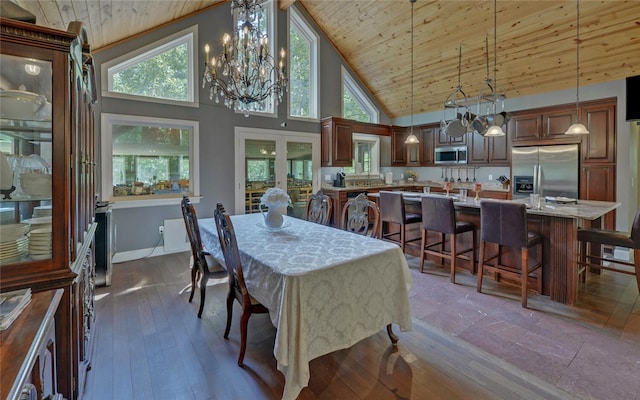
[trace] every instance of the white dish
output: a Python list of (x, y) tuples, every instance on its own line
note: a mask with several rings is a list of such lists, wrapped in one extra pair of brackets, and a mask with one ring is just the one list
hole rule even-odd
[(263, 229), (270, 231), (280, 231), (287, 228), (287, 227), (291, 226), (291, 222), (287, 221), (285, 221), (281, 227), (277, 228), (272, 228), (268, 227), (262, 222), (257, 223), (257, 226)]

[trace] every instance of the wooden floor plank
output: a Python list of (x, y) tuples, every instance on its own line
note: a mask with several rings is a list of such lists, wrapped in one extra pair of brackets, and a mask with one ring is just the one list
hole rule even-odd
[[(280, 399), (284, 385), (284, 376), (277, 370), (273, 350), (276, 331), (266, 314), (252, 316), (249, 323), (249, 335), (244, 368), (238, 367), (240, 306), (234, 304), (234, 318), (228, 341), (223, 338), (226, 316), (225, 299), (228, 285), (217, 280), (210, 281), (203, 318), (198, 320), (199, 293), (188, 303), (189, 291), (180, 292), (190, 283), (187, 252), (145, 259), (115, 265), (112, 286), (97, 289), (95, 348), (84, 397), (91, 400), (115, 399)], [(299, 400), (338, 399), (433, 399), (573, 399), (575, 395), (513, 365), (430, 323), (430, 314), (446, 306), (453, 312), (463, 305), (457, 298), (464, 291), (470, 291), (474, 301), (490, 304), (519, 303), (518, 291), (505, 290), (488, 280), (482, 294), (475, 294), (475, 275), (460, 273), (457, 285), (429, 286), (434, 282), (448, 282), (448, 275), (414, 275), (414, 288), (410, 294), (415, 317), (412, 332), (399, 332), (400, 342), (397, 350), (392, 347), (384, 330), (348, 348), (311, 360), (309, 386), (300, 393)], [(637, 328), (637, 290), (629, 281), (604, 274), (591, 279), (580, 288), (579, 307), (569, 307), (548, 301), (544, 296), (532, 296), (530, 302), (535, 312), (573, 322), (577, 329), (601, 329), (613, 337), (635, 337)], [(533, 329), (532, 333), (543, 335), (544, 331), (521, 317), (522, 328)], [(524, 318), (528, 311), (516, 308)], [(459, 308), (460, 316), (469, 311)], [(438, 307), (428, 303), (435, 300)], [(595, 399), (607, 397), (588, 396)]]

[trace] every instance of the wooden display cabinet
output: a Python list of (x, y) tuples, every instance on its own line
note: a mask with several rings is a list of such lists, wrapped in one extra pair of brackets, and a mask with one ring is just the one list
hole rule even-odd
[(64, 289), (55, 317), (56, 387), (66, 399), (81, 399), (84, 375), (88, 367), (93, 326), (93, 278), (94, 262), (92, 252), (95, 228), (94, 216), (95, 176), (94, 103), (97, 95), (91, 54), (85, 30), (79, 22), (70, 23), (68, 31), (61, 31), (3, 18), (0, 22), (0, 71), (5, 89), (1, 97), (0, 128), (3, 150), (11, 163), (13, 190), (2, 179), (2, 189), (0, 229), (18, 237), (3, 244), (3, 248), (16, 248), (5, 252), (0, 262), (0, 289), (4, 291), (30, 287), (34, 293), (55, 289)]

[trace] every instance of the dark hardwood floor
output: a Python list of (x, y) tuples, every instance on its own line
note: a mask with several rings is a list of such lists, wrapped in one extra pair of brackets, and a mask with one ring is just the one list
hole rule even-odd
[[(411, 294), (413, 331), (397, 332), (401, 340), (396, 351), (391, 347), (385, 330), (346, 349), (312, 360), (310, 385), (301, 392), (299, 399), (621, 399), (640, 400), (640, 303), (635, 283), (631, 277), (612, 273), (591, 277), (586, 285), (581, 287), (578, 307), (562, 306), (534, 293), (530, 298), (530, 309), (521, 309), (517, 290), (486, 280), (482, 294), (475, 291), (475, 276), (465, 272), (457, 274), (457, 285), (450, 284), (447, 271), (432, 265), (427, 268), (430, 273), (420, 274), (417, 259), (407, 256), (415, 282)], [(112, 286), (96, 289), (97, 326), (92, 363), (84, 393), (86, 399), (280, 399), (284, 382), (272, 354), (275, 332), (267, 315), (253, 315), (249, 323), (249, 337), (244, 369), (236, 365), (239, 346), (238, 305), (229, 340), (222, 339), (226, 318), (224, 303), (227, 287), (225, 279), (210, 279), (203, 319), (196, 318), (199, 301), (198, 293), (191, 304), (187, 302), (189, 277), (187, 252), (116, 264), (114, 268)]]

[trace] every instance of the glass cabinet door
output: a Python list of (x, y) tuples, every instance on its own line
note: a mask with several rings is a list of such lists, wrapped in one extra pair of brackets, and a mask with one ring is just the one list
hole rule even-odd
[(52, 159), (52, 62), (6, 54), (0, 54), (0, 81), (3, 89), (0, 93), (0, 266), (36, 260), (45, 260), (52, 258), (52, 208), (53, 204), (52, 191)]

